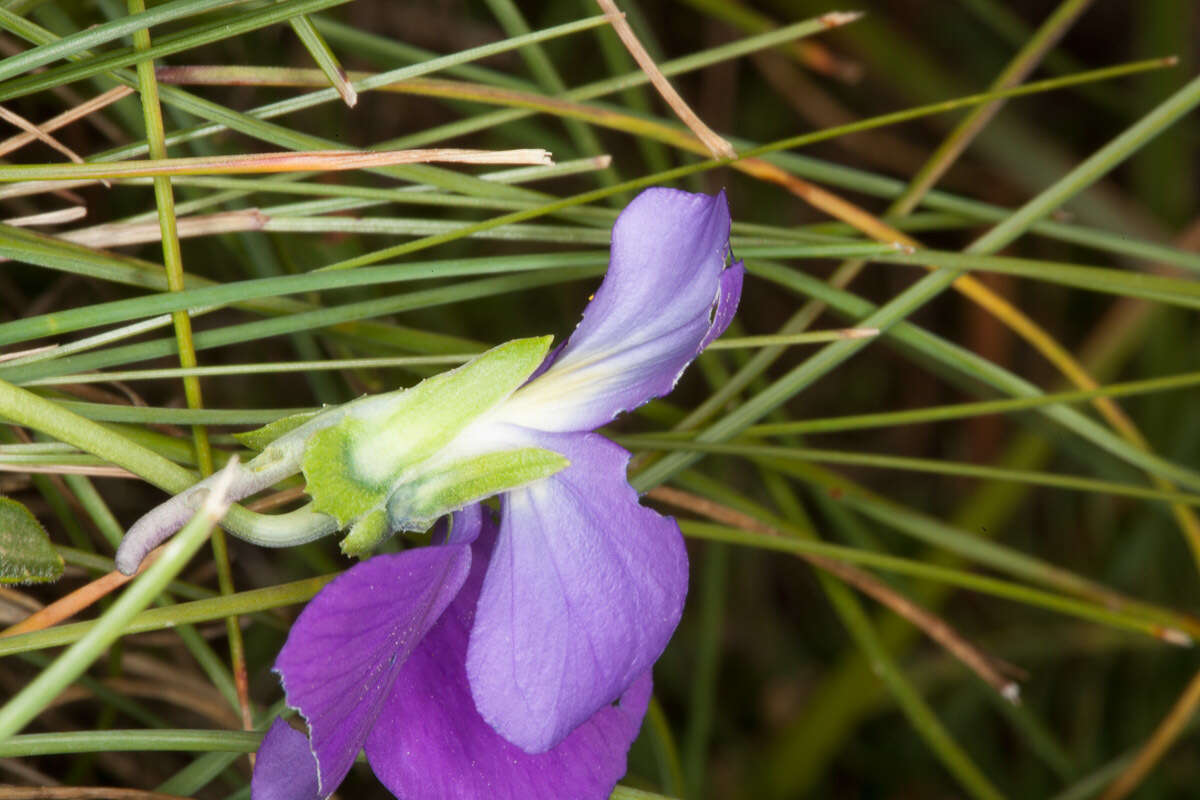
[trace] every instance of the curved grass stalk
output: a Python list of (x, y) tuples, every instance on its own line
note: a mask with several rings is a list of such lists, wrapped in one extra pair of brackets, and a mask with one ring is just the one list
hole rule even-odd
[[(58, 404), (0, 380), (0, 417), (17, 424), (24, 425), (103, 458), (136, 474), (144, 480), (174, 494), (181, 492), (196, 483), (197, 477), (194, 473), (121, 435), (69, 411)], [(283, 515), (270, 516), (255, 513), (235, 504), (226, 513), (223, 526), (256, 540), (277, 540), (280, 532), (290, 531), (303, 539), (305, 530), (310, 539), (333, 532), (333, 521), (324, 515), (313, 512), (306, 507)]]

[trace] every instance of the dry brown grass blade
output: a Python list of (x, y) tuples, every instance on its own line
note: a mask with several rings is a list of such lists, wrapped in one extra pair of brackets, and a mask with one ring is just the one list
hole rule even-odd
[(1120, 800), (1136, 789), (1177, 739), (1200, 706), (1200, 672), (1197, 672), (1167, 715), (1144, 745), (1132, 762), (1105, 791), (1099, 800)]
[(200, 693), (172, 682), (160, 682), (150, 683), (140, 679), (112, 677), (103, 680), (105, 686), (123, 695), (161, 701), (190, 710), (206, 718), (218, 726), (231, 729), (238, 729), (242, 723), (240, 716), (225, 700), (220, 693), (206, 686)]
[[(803, 560), (831, 574), (881, 603), (916, 626), (1012, 703), (1019, 702), (1019, 686), (1001, 673), (996, 660), (985, 655), (941, 618), (914, 603), (902, 594), (863, 570), (838, 560), (816, 554), (796, 554)], [(774, 537), (783, 537), (783, 533), (755, 518), (701, 496), (669, 487), (660, 486), (647, 492), (647, 496), (736, 528)]]
[(25, 593), (9, 587), (0, 585), (0, 625), (5, 626), (14, 624), (21, 621), (30, 614), (39, 610), (43, 607), (42, 603)]
[(29, 784), (38, 784), (46, 786), (59, 785), (59, 781), (52, 777), (31, 767), (18, 759), (12, 758), (2, 758), (0, 762), (0, 771), (8, 772)]
[[(76, 120), (87, 116), (131, 94), (133, 90), (128, 87), (120, 86), (73, 107), (38, 126), (41, 132), (47, 134), (65, 126)], [(27, 131), (0, 142), (0, 156), (6, 155), (39, 138), (38, 133), (33, 131)]]
[(51, 344), (28, 349), (0, 354), (0, 363), (46, 352), (56, 349), (61, 345), (55, 344)]
[[(820, 42), (807, 39), (792, 43), (784, 49), (792, 51), (803, 65), (813, 71), (831, 77), (848, 84), (858, 83), (865, 71), (863, 65), (840, 54), (836, 54)], [(855, 21), (863, 16), (863, 12), (831, 12), (824, 15), (819, 19), (829, 28), (839, 27)]]
[(49, 193), (54, 193), (63, 196), (73, 196), (78, 200), (78, 196), (67, 190), (85, 187), (100, 182), (93, 179), (80, 179), (71, 181), (43, 180), (22, 181), (7, 185), (0, 186), (0, 199), (23, 197)]
[[(163, 702), (191, 712), (220, 728), (237, 729), (241, 726), (240, 718), (218, 693), (209, 690), (198, 694), (171, 681), (150, 683), (142, 679), (118, 678), (104, 678), (102, 682), (106, 688), (127, 696)], [(69, 687), (56, 696), (49, 707), (60, 708), (71, 704), (94, 702), (97, 695), (90, 689), (77, 684)]]
[(113, 466), (92, 466), (61, 464), (0, 464), (0, 472), (29, 473), (56, 475), (69, 474), (96, 477), (121, 478), (132, 479), (136, 478), (140, 480), (138, 476), (122, 468)]
[(20, 591), (9, 586), (0, 585), (0, 601), (17, 608), (21, 608), (28, 612), (36, 612), (44, 606), (41, 602)]
[(21, 116), (0, 105), (0, 118), (19, 128), (27, 134), (46, 144), (65, 156), (74, 163), (79, 164), (83, 163), (83, 158), (42, 129), (25, 119)]
[(243, 504), (251, 511), (260, 512), (272, 510), (304, 497), (306, 493), (305, 487), (294, 487), (273, 493), (257, 500)]
[(400, 165), (435, 163), (450, 163), (484, 165), (552, 165), (553, 161), (548, 151), (532, 148), (495, 151), (457, 148), (430, 148), (406, 150), (328, 150), (271, 152), (221, 156), (85, 163), (66, 168), (56, 164), (25, 164), (9, 166), (3, 175), (9, 181), (22, 183), (34, 180), (59, 180), (76, 185), (76, 181), (183, 175), (277, 173), (303, 171), (346, 171)]
[(155, 550), (148, 555), (134, 575), (127, 575), (114, 571), (94, 580), (34, 613), (21, 622), (0, 632), (0, 638), (45, 629), (61, 622), (84, 610), (130, 581), (143, 571), (158, 558), (161, 550)]
[[(82, 118), (106, 139), (115, 145), (127, 142), (127, 135), (120, 125), (99, 114), (88, 114)], [(69, 85), (59, 85), (48, 88), (50, 92), (71, 109), (87, 102)], [(7, 37), (0, 36), (0, 55), (8, 57), (24, 52), (28, 45), (24, 43), (19, 43)], [(44, 73), (47, 68), (43, 66), (33, 70), (34, 74)], [(126, 95), (133, 92), (127, 87), (119, 87), (110, 91), (125, 90)], [(51, 130), (43, 124), (45, 130)]]
[[(116, 223), (100, 225), (59, 233), (56, 238), (93, 248), (111, 248), (159, 241), (161, 237), (161, 228), (156, 220), (142, 223)], [(235, 211), (177, 218), (178, 235), (183, 238), (238, 232), (261, 230), (268, 218), (255, 208)]]
[(65, 224), (84, 218), (87, 214), (87, 209), (82, 204), (61, 209), (5, 219), (2, 223), (16, 227), (26, 227)]
[(642, 45), (620, 11), (612, 0), (596, 0), (617, 35), (637, 64), (646, 74), (650, 82), (676, 115), (698, 138), (714, 158), (736, 158), (736, 153), (731, 144), (709, 128), (694, 112), (677, 92)]

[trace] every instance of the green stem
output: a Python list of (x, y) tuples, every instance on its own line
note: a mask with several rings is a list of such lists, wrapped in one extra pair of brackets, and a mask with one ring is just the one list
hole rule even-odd
[(136, 751), (231, 752), (248, 753), (256, 751), (264, 734), (223, 730), (135, 730), (117, 730), (36, 734), (12, 737), (0, 743), (0, 758), (26, 757), (70, 753)]
[[(153, 181), (163, 252), (163, 257), (169, 292), (179, 292), (185, 290), (184, 271), (176, 218), (174, 194), (169, 176), (154, 176)], [(150, 157), (157, 160), (167, 158), (163, 118), (153, 60), (147, 58), (136, 65)], [(230, 616), (226, 621), (231, 663), (244, 727), (250, 728), (250, 706), (244, 644), (240, 626), (236, 617)], [(198, 366), (192, 334), (191, 320), (186, 308), (172, 312), (181, 369), (192, 369)], [(220, 591), (225, 596), (235, 592), (225, 532), (217, 527), (212, 533), (211, 540)], [(192, 429), (197, 464), (203, 477), (213, 473), (213, 457), (206, 427), (196, 424)], [(204, 407), (199, 377), (185, 374), (183, 381), (188, 409), (199, 409)], [(133, 34), (134, 51), (148, 51), (151, 46), (149, 30), (141, 29)], [(130, 14), (145, 12), (145, 0), (127, 0)]]
[(0, 416), (18, 424), (37, 430), (124, 468), (172, 494), (182, 491), (196, 481), (196, 475), (148, 449), (140, 446), (98, 424), (66, 410), (54, 402), (0, 380)]

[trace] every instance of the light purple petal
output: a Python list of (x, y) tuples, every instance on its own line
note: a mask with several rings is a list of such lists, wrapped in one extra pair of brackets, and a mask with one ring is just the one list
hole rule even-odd
[(687, 554), (676, 522), (642, 506), (624, 476), (629, 453), (599, 435), (529, 433), (532, 444), (564, 454), (572, 463), (567, 469), (529, 487), (508, 493), (503, 499), (500, 537), (484, 582), (468, 652), (467, 669), (476, 706), (485, 720), (507, 739), (529, 753), (547, 751), (607, 704), (615, 700), (658, 659), (679, 620), (687, 587)]
[(307, 737), (277, 717), (258, 748), (251, 784), (251, 800), (320, 800), (316, 762), (310, 749)]
[(724, 194), (712, 196), (654, 187), (639, 194), (619, 216), (613, 230), (611, 262), (607, 274), (568, 343), (547, 370), (515, 393), (505, 405), (507, 421), (533, 428), (563, 432), (581, 432), (601, 426), (619, 414), (669, 392), (720, 320), (713, 319), (719, 293), (729, 301), (718, 313), (726, 326), (738, 301), (733, 280), (723, 287), (721, 278), (729, 248), (730, 217)]
[(408, 656), (453, 600), (470, 571), (470, 547), (465, 545), (448, 545), (377, 556), (355, 566), (321, 590), (298, 617), (274, 666), (280, 675), (289, 705), (299, 710), (309, 724), (312, 751), (318, 764), (320, 791), (328, 796), (346, 775), (363, 744), (396, 677)]
[(475, 710), (464, 665), (473, 618), (487, 560), (486, 551), (494, 540), (494, 530), (476, 545), (472, 573), (461, 593), (405, 664), (366, 744), (366, 754), (378, 778), (401, 800), (604, 800), (625, 771), (626, 754), (641, 725), (650, 694), (651, 680), (648, 672), (636, 679), (617, 705), (606, 705), (552, 750), (534, 755), (527, 754), (498, 735)]

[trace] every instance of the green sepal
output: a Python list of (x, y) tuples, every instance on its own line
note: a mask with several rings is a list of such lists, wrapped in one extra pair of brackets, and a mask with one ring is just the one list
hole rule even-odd
[(421, 531), (427, 529), (437, 518), (495, 494), (528, 485), (557, 473), (570, 465), (569, 460), (559, 453), (539, 448), (526, 448), (485, 454), (421, 476), (418, 480), (398, 486), (387, 502), (387, 516), (392, 530)]
[(456, 369), (427, 379), (409, 389), (356, 401), (340, 420), (312, 434), (307, 440), (301, 463), (315, 510), (333, 516), (342, 527), (382, 506), (397, 484), (420, 478), (420, 467), (453, 440), (465, 427), (499, 404), (524, 383), (544, 359), (553, 337), (539, 337), (511, 341), (486, 352)]
[(326, 412), (320, 410), (309, 412), (302, 412), (277, 419), (260, 428), (251, 431), (233, 434), (234, 438), (243, 445), (252, 450), (261, 452), (275, 440), (310, 421), (315, 417)]
[(340, 543), (340, 548), (345, 555), (355, 557), (363, 557), (367, 555), (393, 531), (388, 524), (387, 516), (383, 510), (379, 509), (360, 517)]
[(19, 502), (6, 497), (0, 497), (0, 584), (52, 582), (60, 578), (64, 570), (64, 562), (52, 544), (46, 531), (29, 510)]
[(349, 465), (354, 461), (355, 447), (369, 445), (378, 435), (368, 424), (352, 416), (347, 416), (336, 425), (316, 432), (307, 440), (301, 464), (307, 483), (306, 491), (313, 499), (314, 510), (333, 516), (343, 528), (357, 518), (383, 504), (391, 490), (391, 481), (369, 482), (357, 479), (351, 473)]

